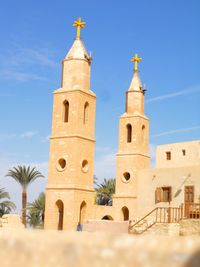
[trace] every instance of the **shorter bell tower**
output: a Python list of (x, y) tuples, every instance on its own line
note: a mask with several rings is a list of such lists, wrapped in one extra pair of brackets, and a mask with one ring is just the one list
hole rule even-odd
[(81, 30), (86, 24), (79, 19), (74, 22), (73, 26), (77, 27), (77, 36), (71, 48), (62, 62), (62, 77), (61, 88), (54, 91), (53, 111), (52, 120), (52, 131), (50, 141), (50, 152), (48, 182), (46, 192), (45, 229), (71, 230), (75, 230), (78, 223), (82, 223), (87, 219), (93, 217), (94, 191), (93, 185), (94, 167), (95, 124), (96, 100), (96, 96), (90, 89), (90, 70), (91, 60), (80, 37)]
[(116, 192), (113, 199), (114, 206), (119, 210), (118, 217), (119, 220), (127, 220), (130, 218), (134, 218), (137, 201), (137, 174), (141, 169), (150, 168), (149, 143), (149, 120), (144, 113), (144, 99), (145, 91), (140, 80), (138, 67), (138, 63), (142, 60), (137, 54), (130, 60), (134, 63), (134, 71), (131, 83), (126, 93), (126, 109), (124, 114), (120, 117), (119, 126), (119, 141), (118, 152), (116, 158)]

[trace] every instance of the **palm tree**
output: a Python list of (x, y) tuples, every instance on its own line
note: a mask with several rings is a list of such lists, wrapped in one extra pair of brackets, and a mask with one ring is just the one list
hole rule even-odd
[(35, 228), (41, 224), (41, 219), (39, 215), (40, 214), (34, 213), (29, 212), (27, 215), (27, 222), (30, 226), (31, 227)]
[(40, 172), (36, 170), (36, 167), (31, 168), (30, 166), (26, 167), (27, 166), (20, 166), (16, 167), (12, 167), (14, 168), (7, 171), (9, 172), (6, 174), (6, 176), (11, 177), (17, 182), (21, 185), (22, 189), (22, 221), (25, 226), (26, 226), (26, 214), (27, 196), (27, 187), (34, 181), (38, 178), (42, 178), (44, 177)]
[(15, 204), (9, 200), (10, 198), (10, 196), (8, 192), (6, 192), (4, 188), (0, 188), (0, 217), (1, 217), (5, 214), (9, 214), (10, 212), (16, 208)]
[(39, 225), (43, 226), (44, 222), (45, 206), (45, 195), (43, 191), (42, 193), (40, 193), (37, 199), (31, 203), (28, 203), (27, 207), (28, 213), (28, 221), (30, 225), (31, 226), (35, 227)]
[(104, 179), (103, 183), (97, 185), (96, 192), (97, 192), (96, 203), (99, 205), (106, 205), (111, 206), (112, 204), (112, 196), (115, 192), (115, 179)]

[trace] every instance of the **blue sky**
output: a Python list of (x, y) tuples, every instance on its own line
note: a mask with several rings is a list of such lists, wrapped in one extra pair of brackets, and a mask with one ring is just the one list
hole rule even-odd
[[(88, 52), (93, 52), (91, 88), (97, 95), (96, 136), (96, 168), (95, 172), (99, 179), (115, 177), (115, 155), (118, 143), (118, 122), (120, 114), (124, 113), (125, 99), (125, 93), (131, 81), (133, 70), (133, 66), (129, 59), (136, 53), (144, 59), (140, 64), (140, 76), (147, 89), (145, 112), (150, 119), (150, 139), (152, 154), (156, 145), (161, 144), (200, 139), (200, 70), (199, 66), (200, 58), (200, 16), (200, 2), (196, 0), (188, 1), (174, 0), (162, 1), (154, 0), (96, 1), (74, 1), (58, 0), (28, 1), (22, 0), (16, 1), (9, 0), (1, 2), (0, 15), (0, 32), (1, 36), (0, 49), (0, 120), (1, 124), (0, 133), (0, 185), (4, 186), (11, 194), (12, 198), (19, 206), (20, 200), (20, 187), (10, 179), (4, 176), (8, 168), (18, 164), (27, 164), (36, 165), (47, 177), (47, 167), (49, 147), (48, 137), (51, 131), (52, 99), (52, 92), (60, 86), (62, 60), (73, 43), (76, 31), (72, 26), (73, 21), (80, 15), (86, 23), (86, 27), (81, 33)], [(29, 201), (35, 198), (44, 188), (47, 179), (34, 183), (30, 188)]]

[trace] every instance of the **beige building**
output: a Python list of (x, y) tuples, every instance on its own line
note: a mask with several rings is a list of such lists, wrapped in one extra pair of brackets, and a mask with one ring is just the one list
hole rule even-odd
[(144, 216), (156, 207), (178, 207), (183, 203), (200, 203), (200, 141), (196, 141), (158, 146), (156, 153), (156, 165), (154, 170), (150, 166), (149, 143), (149, 121), (144, 112), (144, 101), (145, 91), (139, 78), (138, 63), (142, 60), (136, 55), (132, 60), (134, 64), (134, 71), (132, 80), (126, 94), (126, 109), (119, 122), (119, 145), (116, 160), (116, 190), (113, 200), (113, 206), (99, 206), (94, 204), (95, 194), (93, 186), (94, 166), (95, 131), (95, 118), (96, 96), (90, 89), (90, 72), (91, 60), (80, 37), (80, 30), (86, 24), (79, 19), (74, 24), (77, 28), (77, 36), (62, 64), (62, 80), (61, 87), (54, 92), (52, 127), (52, 132), (50, 140), (50, 151), (48, 184), (46, 190), (45, 229), (75, 230), (78, 223), (83, 223), (88, 220), (100, 220), (104, 218), (120, 221), (131, 220)]

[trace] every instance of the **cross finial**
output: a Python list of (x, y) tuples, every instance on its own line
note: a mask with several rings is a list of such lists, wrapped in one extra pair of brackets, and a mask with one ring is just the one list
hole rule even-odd
[(74, 21), (73, 26), (76, 27), (77, 27), (77, 34), (76, 38), (79, 39), (80, 39), (81, 29), (82, 28), (84, 28), (86, 23), (87, 22), (82, 22), (80, 16), (77, 21)]
[(139, 57), (138, 58), (138, 54), (134, 54), (136, 55), (131, 59), (131, 62), (134, 62), (134, 71), (138, 71), (138, 63), (143, 59)]

